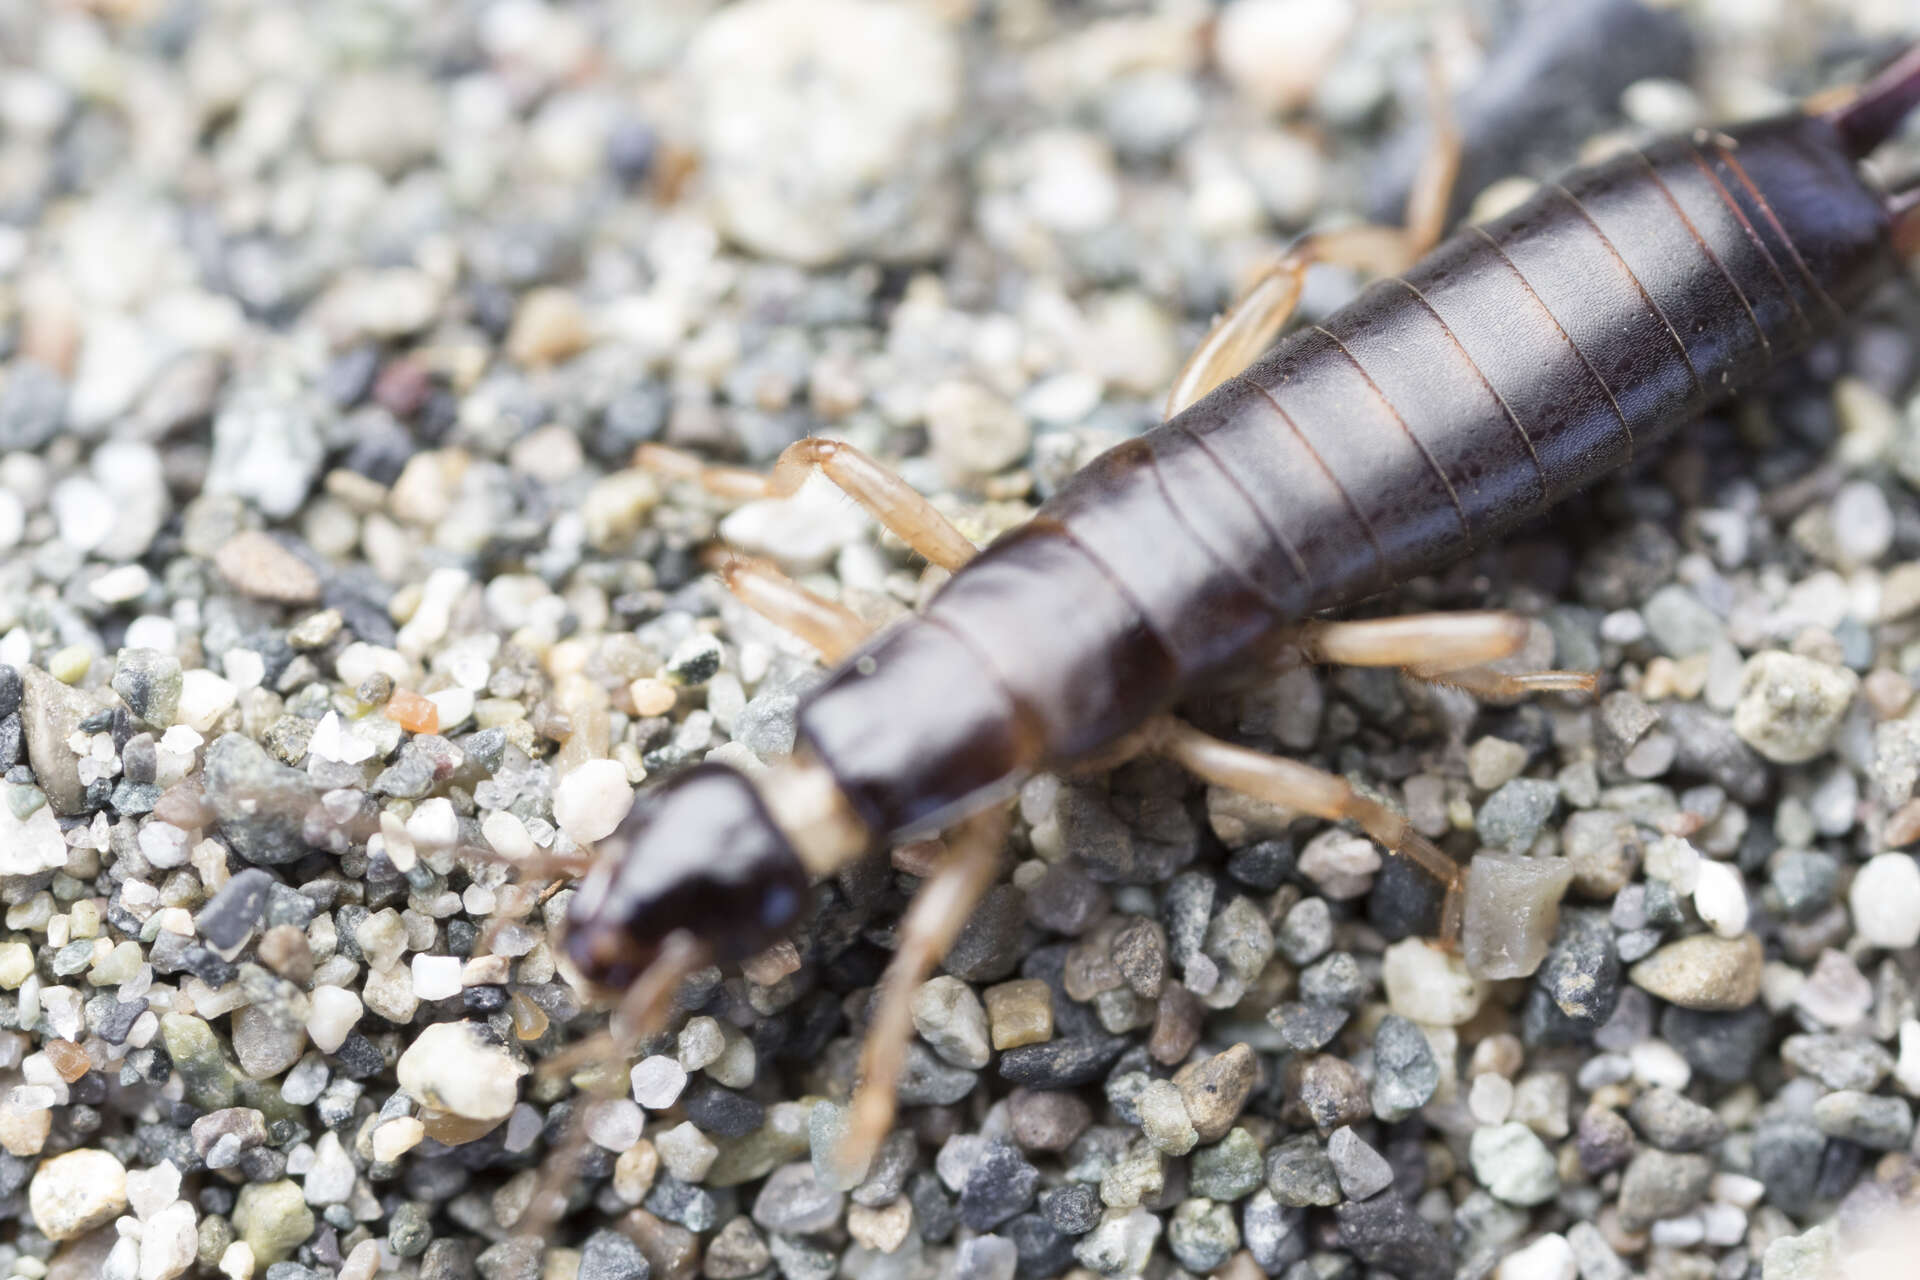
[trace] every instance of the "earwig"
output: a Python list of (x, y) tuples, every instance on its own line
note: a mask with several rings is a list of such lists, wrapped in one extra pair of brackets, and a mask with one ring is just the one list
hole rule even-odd
[[(814, 640), (838, 665), (799, 707), (797, 754), (755, 778), (711, 762), (687, 770), (641, 799), (570, 902), (566, 954), (584, 977), (658, 1010), (663, 981), (699, 962), (741, 963), (802, 919), (811, 881), (904, 838), (987, 813), (1032, 771), (1154, 750), (1205, 779), (1316, 817), (1347, 821), (1431, 871), (1446, 888), (1446, 931), (1456, 930), (1464, 871), (1395, 812), (1334, 775), (1217, 740), (1173, 718), (1172, 708), (1250, 665), (1288, 659), (1396, 666), (1484, 694), (1592, 687), (1579, 672), (1501, 673), (1488, 665), (1518, 650), (1526, 624), (1505, 613), (1334, 623), (1317, 617), (1454, 560), (1621, 466), (1715, 403), (1749, 388), (1831, 326), (1920, 247), (1920, 185), (1885, 193), (1856, 164), (1920, 104), (1920, 49), (1913, 50), (1844, 106), (1665, 139), (1564, 176), (1503, 217), (1464, 229), (1434, 249), (1454, 158), (1441, 148), (1404, 231), (1314, 238), (1283, 259), (1213, 333), (1182, 377), (1169, 421), (1095, 459), (1020, 526), (979, 552), (907, 485), (848, 446), (810, 439), (788, 451), (770, 482), (656, 451), (642, 464), (679, 471), (730, 497), (787, 492), (817, 468), (952, 577), (922, 612), (868, 640), (859, 619), (751, 561), (728, 566), (728, 583), (754, 607)], [(845, 1159), (856, 1174), (890, 1123), (905, 1004), (995, 873), (1000, 848), (973, 823), (928, 883), (938, 903), (912, 912), (881, 993)], [(1357, 256), (1390, 270), (1342, 311), (1295, 332), (1242, 372), (1290, 312), (1307, 262)]]

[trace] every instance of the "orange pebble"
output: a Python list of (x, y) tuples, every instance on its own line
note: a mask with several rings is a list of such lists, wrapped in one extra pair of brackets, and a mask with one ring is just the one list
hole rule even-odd
[(400, 690), (394, 693), (386, 705), (385, 712), (388, 718), (397, 722), (406, 730), (413, 733), (436, 733), (439, 727), (439, 714), (437, 706), (424, 696), (410, 691)]
[(68, 1040), (54, 1039), (45, 1043), (44, 1052), (49, 1062), (62, 1080), (70, 1084), (78, 1080), (90, 1070), (92, 1065), (88, 1055), (78, 1044)]

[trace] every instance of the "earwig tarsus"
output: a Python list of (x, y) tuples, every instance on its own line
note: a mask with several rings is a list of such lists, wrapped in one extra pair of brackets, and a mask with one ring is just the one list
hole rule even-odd
[[(702, 958), (737, 963), (784, 934), (803, 914), (810, 880), (910, 834), (981, 812), (1027, 773), (1125, 748), (1157, 750), (1204, 777), (1325, 818), (1344, 818), (1436, 872), (1456, 904), (1460, 870), (1388, 809), (1330, 775), (1215, 740), (1166, 717), (1181, 698), (1291, 646), (1299, 657), (1381, 662), (1477, 688), (1527, 689), (1528, 678), (1495, 677), (1476, 666), (1518, 647), (1508, 616), (1348, 625), (1304, 621), (1450, 561), (1587, 485), (1803, 349), (1920, 247), (1920, 187), (1884, 194), (1855, 165), (1920, 103), (1920, 49), (1913, 50), (1845, 106), (1668, 139), (1571, 173), (1488, 225), (1468, 227), (1319, 325), (1306, 327), (1159, 427), (1100, 456), (1020, 526), (977, 555), (913, 492), (847, 447), (802, 441), (775, 477), (790, 492), (796, 468), (820, 467), (916, 547), (958, 571), (924, 610), (849, 655), (800, 706), (798, 755), (756, 779), (710, 763), (686, 771), (642, 799), (571, 902), (567, 953), (585, 978), (617, 989), (643, 983), (657, 1004), (661, 978)], [(790, 617), (828, 650), (857, 642), (859, 622), (763, 569), (737, 565), (729, 583), (763, 611)], [(1198, 389), (1289, 308), (1304, 252), (1276, 269), (1275, 300), (1229, 318), (1186, 381)], [(904, 941), (873, 1024), (898, 1028), (901, 1002), (938, 959), (925, 931)], [(891, 1120), (889, 1059), (870, 1048), (863, 1128), (849, 1153), (857, 1161)], [(961, 915), (990, 880), (997, 845), (934, 879)], [(1532, 678), (1535, 687), (1578, 687), (1580, 679), (1551, 673)]]

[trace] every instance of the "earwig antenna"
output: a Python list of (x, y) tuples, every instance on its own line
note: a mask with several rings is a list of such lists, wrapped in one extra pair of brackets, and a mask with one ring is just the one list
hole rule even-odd
[(1827, 113), (1827, 118), (1840, 134), (1846, 149), (1855, 159), (1864, 156), (1888, 138), (1920, 103), (1920, 45), (1916, 45), (1873, 79), (1847, 104)]

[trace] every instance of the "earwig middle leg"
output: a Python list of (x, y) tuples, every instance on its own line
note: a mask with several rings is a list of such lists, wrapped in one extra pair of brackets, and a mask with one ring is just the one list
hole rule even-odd
[(1441, 937), (1451, 940), (1458, 937), (1464, 869), (1412, 828), (1408, 819), (1361, 793), (1341, 777), (1286, 758), (1272, 756), (1220, 740), (1169, 716), (1154, 722), (1153, 748), (1201, 779), (1283, 808), (1330, 821), (1352, 821), (1387, 850), (1413, 859), (1446, 888)]
[(972, 910), (997, 876), (1007, 823), (1005, 809), (996, 806), (968, 820), (952, 838), (946, 860), (916, 894), (900, 927), (898, 947), (880, 983), (878, 1003), (868, 1027), (859, 1068), (860, 1083), (852, 1104), (849, 1129), (834, 1159), (849, 1178), (863, 1175), (895, 1115), (897, 1081), (913, 1031), (911, 1004), (913, 995), (949, 949)]
[(1297, 306), (1309, 267), (1317, 263), (1342, 264), (1382, 276), (1400, 274), (1432, 248), (1444, 233), (1453, 187), (1461, 164), (1462, 140), (1453, 119), (1444, 81), (1436, 69), (1430, 78), (1433, 139), (1411, 186), (1403, 227), (1362, 225), (1311, 234), (1263, 270), (1214, 325), (1176, 377), (1164, 408), (1169, 419), (1250, 365), (1275, 340)]
[(635, 454), (636, 466), (672, 477), (696, 481), (718, 497), (739, 501), (792, 496), (816, 470), (916, 552), (939, 567), (956, 570), (977, 552), (973, 543), (902, 477), (849, 443), (821, 437), (808, 437), (787, 446), (766, 476), (742, 468), (713, 466), (682, 452), (662, 446), (642, 444)]

